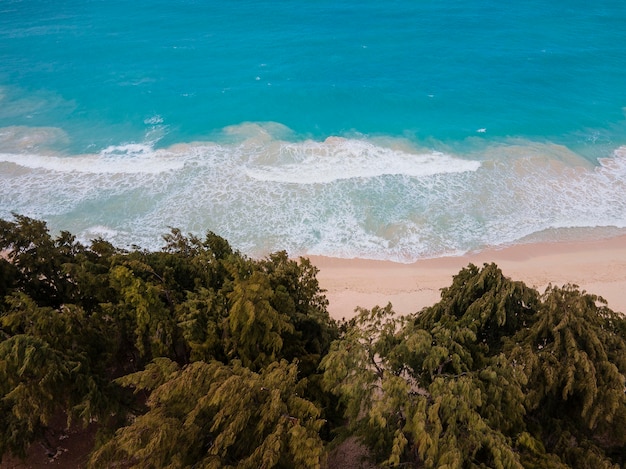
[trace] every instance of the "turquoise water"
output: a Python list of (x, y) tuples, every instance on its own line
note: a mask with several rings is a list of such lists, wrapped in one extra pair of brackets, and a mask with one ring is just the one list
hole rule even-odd
[(228, 238), (238, 248), (253, 256), (284, 248), (294, 255), (319, 254), (407, 261), (517, 242), (548, 232), (557, 237), (565, 229), (626, 229), (626, 5), (619, 1), (531, 1), (512, 6), (502, 2), (362, 1), (102, 1), (0, 1), (0, 217), (15, 212), (45, 219), (53, 230), (68, 229), (84, 239), (102, 236), (121, 246), (158, 247), (169, 225), (200, 235), (209, 229)]

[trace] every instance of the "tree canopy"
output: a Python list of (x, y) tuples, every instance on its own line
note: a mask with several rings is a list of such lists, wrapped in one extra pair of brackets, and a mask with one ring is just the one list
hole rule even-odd
[(390, 465), (409, 462), (417, 467), (459, 468), (472, 467), (575, 467), (622, 467), (626, 461), (625, 415), (626, 337), (623, 329), (624, 319), (609, 309), (600, 298), (580, 291), (576, 286), (551, 287), (543, 294), (505, 277), (495, 264), (480, 268), (470, 265), (455, 276), (452, 285), (442, 291), (441, 301), (415, 315), (397, 319), (390, 304), (384, 308), (362, 309), (322, 362), (325, 383), (344, 401), (352, 430), (363, 437), (381, 460)]
[[(321, 466), (324, 445), (319, 434), (328, 434), (326, 419), (333, 420), (332, 395), (321, 389), (320, 361), (338, 335), (338, 325), (328, 316), (326, 301), (316, 279), (317, 270), (307, 259), (293, 260), (280, 251), (260, 260), (252, 260), (231, 249), (227, 241), (209, 231), (204, 240), (172, 230), (165, 238), (163, 251), (120, 250), (100, 238), (85, 247), (67, 232), (53, 238), (43, 222), (16, 215), (12, 221), (0, 220), (0, 248), (6, 255), (0, 262), (0, 420), (7, 424), (0, 427), (0, 456), (7, 453), (24, 456), (29, 443), (42, 437), (52, 417), (64, 414), (69, 422), (73, 420), (101, 422), (103, 444), (93, 455), (93, 466), (122, 464), (149, 467), (189, 467), (200, 462), (208, 467), (248, 466), (267, 467)], [(146, 441), (147, 427), (154, 431)], [(186, 454), (192, 444), (195, 451)]]
[(346, 436), (358, 436), (381, 467), (509, 468), (625, 467), (626, 463), (626, 321), (600, 298), (571, 285), (551, 286), (543, 293), (506, 277), (495, 264), (465, 267), (442, 292), (440, 302), (408, 316), (396, 316), (392, 305), (358, 308), (356, 317), (338, 324), (328, 316), (327, 301), (316, 279), (317, 269), (306, 259), (292, 260), (284, 251), (253, 260), (234, 250), (226, 240), (209, 231), (203, 239), (171, 229), (161, 251), (122, 250), (99, 238), (83, 246), (67, 231), (52, 237), (45, 223), (15, 214), (13, 220), (0, 220), (0, 378), (0, 455), (25, 456), (31, 443), (42, 439), (51, 422), (61, 416), (69, 422), (97, 422), (101, 432), (89, 461), (90, 467), (208, 467), (325, 467), (328, 451)]

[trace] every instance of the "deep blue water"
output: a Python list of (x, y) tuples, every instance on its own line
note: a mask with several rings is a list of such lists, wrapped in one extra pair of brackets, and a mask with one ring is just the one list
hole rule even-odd
[(198, 234), (210, 229), (225, 236), (238, 248), (255, 256), (283, 247), (293, 254), (321, 254), (406, 260), (457, 253), (490, 245), (518, 242), (541, 233), (562, 236), (565, 230), (626, 228), (626, 3), (619, 1), (535, 1), (513, 3), (490, 1), (232, 1), (0, 1), (0, 216), (9, 217), (12, 211), (46, 219), (53, 229), (70, 229), (85, 238), (105, 236), (117, 244), (156, 247), (170, 225)]

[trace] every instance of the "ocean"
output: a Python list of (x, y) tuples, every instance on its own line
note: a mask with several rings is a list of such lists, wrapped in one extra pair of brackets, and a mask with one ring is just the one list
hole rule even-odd
[(411, 261), (536, 240), (558, 240), (581, 236), (610, 236), (626, 232), (626, 3), (620, 0), (531, 0), (526, 2), (395, 0), (237, 1), (165, 0), (0, 0), (0, 218), (10, 219), (13, 212), (45, 220), (53, 233), (66, 229), (85, 242), (101, 237), (120, 247), (159, 249), (170, 226), (201, 237), (209, 230), (226, 238), (237, 249), (255, 258), (283, 248), (292, 256), (318, 255)]

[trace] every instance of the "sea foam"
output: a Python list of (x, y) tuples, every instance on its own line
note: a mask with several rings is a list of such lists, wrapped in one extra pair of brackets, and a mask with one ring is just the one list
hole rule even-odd
[(117, 146), (111, 146), (104, 149), (97, 154), (87, 154), (71, 156), (65, 156), (31, 153), (0, 153), (0, 162), (10, 163), (27, 168), (61, 173), (66, 172), (73, 172), (99, 174), (159, 173), (159, 172), (176, 170), (182, 168), (183, 162), (178, 160), (171, 152), (160, 150), (154, 150), (151, 146), (144, 144), (126, 144)]
[(64, 155), (27, 150), (0, 154), (0, 216), (9, 217), (11, 211), (46, 219), (53, 229), (70, 229), (82, 239), (102, 237), (122, 247), (136, 245), (157, 250), (169, 225), (200, 236), (209, 229), (227, 238), (239, 250), (258, 257), (283, 248), (293, 255), (323, 255), (385, 259), (407, 262), (420, 258), (457, 254), (482, 247), (508, 244), (546, 230), (571, 227), (626, 226), (626, 147), (619, 147), (595, 164), (560, 145), (520, 140), (503, 141), (464, 153), (413, 146), (405, 140), (335, 137), (322, 141), (287, 139), (289, 132), (279, 125), (245, 125), (229, 128), (224, 138), (213, 141), (180, 143), (162, 149), (149, 142), (119, 144), (90, 154)]
[(272, 162), (268, 164), (266, 155), (260, 155), (246, 167), (246, 174), (255, 179), (265, 181), (300, 184), (330, 183), (337, 180), (357, 178), (369, 178), (387, 175), (403, 175), (411, 177), (423, 177), (441, 173), (451, 173), (477, 170), (481, 162), (464, 160), (436, 151), (419, 154), (380, 147), (366, 141), (340, 138), (329, 138), (322, 142), (311, 141), (279, 145)]

